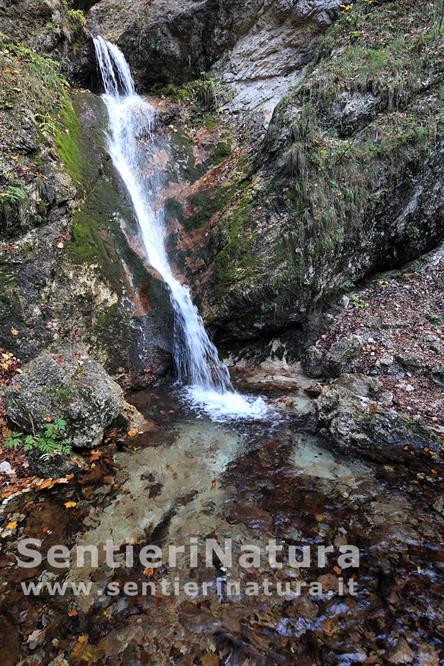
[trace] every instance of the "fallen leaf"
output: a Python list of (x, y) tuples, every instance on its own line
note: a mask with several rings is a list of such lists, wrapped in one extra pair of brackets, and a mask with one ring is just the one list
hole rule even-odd
[(315, 518), (317, 522), (322, 522), (324, 518), (323, 514), (317, 514), (316, 513)]
[(7, 529), (15, 529), (17, 525), (17, 521), (10, 521), (6, 526)]
[(68, 501), (64, 503), (64, 506), (67, 508), (72, 508), (76, 506), (77, 504), (77, 502), (72, 501)]
[(69, 610), (71, 611), (67, 611), (69, 612), (67, 613), (69, 617), (76, 617), (78, 615), (78, 611), (74, 610)]
[(152, 576), (154, 572), (154, 569), (150, 567), (146, 567), (143, 572), (145, 574), (143, 575)]
[(93, 451), (88, 459), (92, 462), (100, 459), (102, 455), (103, 454), (99, 451)]
[(18, 336), (19, 332), (17, 329), (13, 328), (11, 328), (10, 331), (11, 335), (16, 336)]
[(55, 483), (52, 479), (48, 479), (44, 480), (38, 485), (39, 489), (47, 489), (52, 488)]
[(128, 436), (131, 438), (133, 438), (137, 436), (138, 432), (138, 430), (136, 429), (132, 429), (128, 431)]

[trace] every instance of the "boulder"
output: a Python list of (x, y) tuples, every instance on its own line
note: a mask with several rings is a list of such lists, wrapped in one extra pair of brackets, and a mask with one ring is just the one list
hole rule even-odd
[(443, 456), (442, 442), (430, 431), (416, 420), (402, 413), (387, 408), (381, 403), (384, 395), (380, 394), (381, 386), (380, 381), (361, 375), (345, 375), (339, 379), (324, 387), (320, 396), (316, 401), (318, 421), (321, 431), (334, 449), (346, 454), (357, 456), (376, 463), (405, 463), (410, 466), (441, 463)]
[(5, 395), (5, 411), (9, 418), (25, 431), (42, 431), (49, 419), (63, 418), (67, 421), (69, 435), (75, 448), (93, 448), (101, 443), (105, 429), (119, 414), (123, 408), (123, 398), (121, 389), (98, 363), (85, 355), (67, 350), (57, 353), (44, 352), (22, 368), (22, 373), (16, 377), (8, 388)]
[(310, 347), (305, 354), (304, 363), (304, 369), (308, 375), (315, 378), (323, 377), (337, 377), (349, 370), (352, 363), (360, 353), (362, 349), (362, 340), (359, 336), (353, 335), (352, 336), (341, 338), (336, 342), (332, 346), (328, 351), (321, 350), (315, 346)]

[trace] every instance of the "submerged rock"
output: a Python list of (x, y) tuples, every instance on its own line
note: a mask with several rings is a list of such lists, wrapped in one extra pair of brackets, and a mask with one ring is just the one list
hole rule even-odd
[(98, 363), (85, 355), (64, 350), (56, 354), (45, 352), (23, 367), (23, 373), (16, 377), (6, 391), (5, 400), (5, 409), (8, 416), (12, 421), (25, 430), (42, 431), (49, 419), (63, 418), (67, 421), (69, 434), (74, 447), (83, 448), (91, 448), (100, 444), (106, 427), (119, 415), (123, 408), (122, 390)]

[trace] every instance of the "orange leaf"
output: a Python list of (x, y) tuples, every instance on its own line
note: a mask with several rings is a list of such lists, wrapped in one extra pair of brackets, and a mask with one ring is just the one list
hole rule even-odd
[(10, 521), (6, 526), (7, 529), (15, 529), (17, 525), (17, 521)]
[(102, 455), (103, 454), (99, 451), (93, 451), (88, 459), (92, 462), (100, 459)]
[(47, 480), (43, 480), (41, 484), (38, 484), (39, 489), (47, 489), (52, 488), (55, 482), (51, 479), (45, 479)]
[(67, 508), (72, 508), (76, 506), (77, 504), (77, 502), (72, 501), (68, 501), (64, 503), (64, 506)]
[(150, 567), (146, 567), (143, 572), (145, 574), (143, 575), (152, 576), (154, 572), (154, 569)]
[(322, 521), (324, 518), (323, 514), (317, 514), (316, 513), (315, 518), (317, 522), (322, 522)]
[(74, 610), (69, 610), (71, 611), (67, 611), (69, 612), (67, 613), (69, 617), (76, 617), (78, 615), (78, 611)]

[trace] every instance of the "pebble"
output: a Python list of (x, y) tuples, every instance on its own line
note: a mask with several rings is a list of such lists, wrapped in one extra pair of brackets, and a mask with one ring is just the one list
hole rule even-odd
[(350, 302), (350, 298), (348, 296), (344, 295), (338, 300), (338, 304), (343, 307), (347, 307), (348, 306)]
[(15, 474), (15, 470), (12, 467), (9, 462), (5, 461), (0, 464), (0, 474), (4, 474), (9, 475), (11, 476)]
[(381, 358), (380, 360), (380, 364), (387, 367), (390, 366), (394, 363), (394, 358), (392, 355), (388, 354), (384, 354)]

